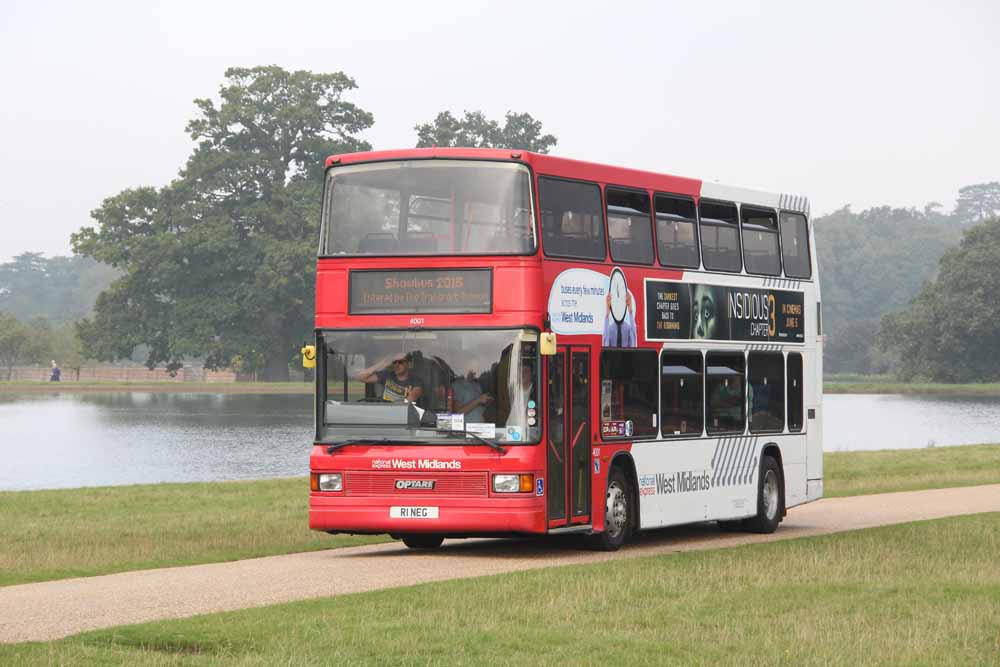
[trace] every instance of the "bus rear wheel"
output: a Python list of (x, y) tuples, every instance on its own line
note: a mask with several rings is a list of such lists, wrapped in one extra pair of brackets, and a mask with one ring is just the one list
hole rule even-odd
[(633, 500), (634, 496), (632, 486), (627, 476), (619, 466), (611, 469), (606, 494), (605, 515), (604, 520), (605, 528), (603, 532), (591, 536), (588, 541), (591, 548), (606, 551), (614, 551), (621, 547), (628, 537), (634, 522), (635, 508)]
[(758, 488), (757, 515), (746, 521), (744, 525), (747, 530), (757, 533), (772, 533), (776, 530), (784, 515), (781, 468), (774, 457), (765, 455), (761, 461)]
[(428, 534), (415, 534), (401, 537), (403, 542), (409, 549), (425, 550), (436, 549), (442, 545), (444, 537), (440, 535)]

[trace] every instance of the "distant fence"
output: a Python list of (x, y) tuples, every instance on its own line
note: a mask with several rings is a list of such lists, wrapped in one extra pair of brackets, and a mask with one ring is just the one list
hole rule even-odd
[[(123, 382), (130, 383), (153, 382), (204, 382), (208, 383), (241, 381), (249, 379), (230, 371), (210, 371), (196, 367), (184, 367), (178, 370), (175, 376), (171, 376), (164, 368), (150, 370), (144, 367), (87, 366), (81, 368), (78, 375), (76, 369), (61, 368), (63, 380), (87, 382)], [(50, 367), (36, 366), (34, 367), (15, 367), (10, 378), (13, 381), (48, 381), (51, 374)], [(0, 380), (7, 380), (6, 369), (0, 369)]]

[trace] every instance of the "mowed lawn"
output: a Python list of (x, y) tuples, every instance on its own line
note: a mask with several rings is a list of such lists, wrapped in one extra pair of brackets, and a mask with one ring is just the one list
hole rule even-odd
[(911, 665), (987, 665), (1000, 663), (1000, 514), (984, 514), (712, 551), (692, 552), (446, 582), (91, 632), (51, 643), (0, 646), (1, 664), (291, 665), (310, 664), (548, 664)]
[(245, 481), (239, 482), (166, 484), (0, 493), (0, 515), (3, 525), (0, 547), (0, 585), (151, 568), (213, 562), (365, 544), (388, 539), (383, 537), (333, 536), (308, 530), (308, 478)]
[[(0, 586), (12, 584), (150, 568), (224, 561), (385, 541), (387, 537), (332, 536), (310, 531), (307, 525), (308, 481), (304, 478), (242, 482), (174, 484), (0, 493), (0, 517), (3, 523), (3, 536), (0, 540)], [(993, 483), (1000, 483), (1000, 444), (915, 450), (826, 454), (825, 459), (825, 495), (834, 496)]]

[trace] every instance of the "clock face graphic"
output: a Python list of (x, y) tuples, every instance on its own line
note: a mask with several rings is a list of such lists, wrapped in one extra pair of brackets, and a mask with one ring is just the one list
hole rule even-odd
[(610, 304), (611, 314), (614, 320), (619, 323), (623, 322), (627, 313), (627, 289), (625, 277), (623, 273), (620, 269), (616, 268), (611, 273), (609, 290), (610, 294)]

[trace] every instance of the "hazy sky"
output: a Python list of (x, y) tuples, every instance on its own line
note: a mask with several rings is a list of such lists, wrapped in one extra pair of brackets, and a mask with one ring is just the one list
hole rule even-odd
[(168, 184), (194, 148), (183, 127), (195, 114), (194, 97), (215, 97), (227, 67), (271, 64), (317, 72), (344, 71), (360, 86), (347, 98), (374, 114), (376, 125), (363, 136), (377, 148), (410, 147), (417, 141), (413, 127), (443, 111), (481, 110), (498, 119), (508, 110), (529, 112), (560, 140), (553, 154), (811, 196), (815, 215), (849, 204), (858, 209), (879, 204), (922, 206), (935, 199), (950, 207), (959, 186), (1000, 179), (1000, 4), (994, 0), (951, 2), (654, 2), (398, 2), (189, 2), (5, 0), (0, 33), (0, 127), (0, 262), (27, 250), (68, 255), (70, 233), (90, 223), (89, 212), (125, 187)]

